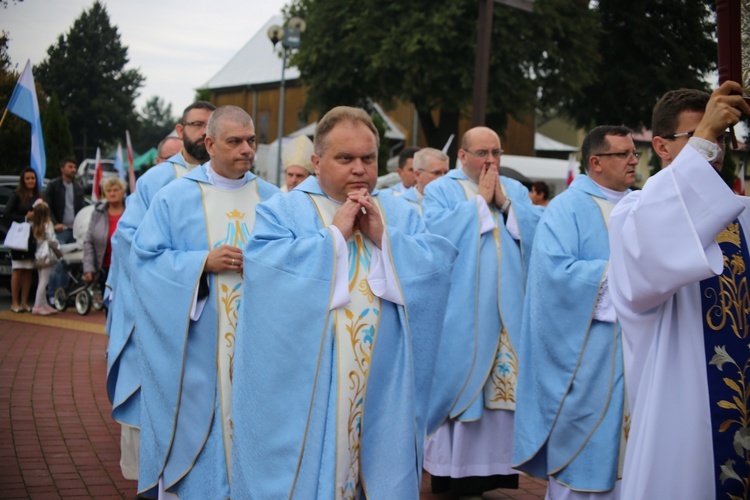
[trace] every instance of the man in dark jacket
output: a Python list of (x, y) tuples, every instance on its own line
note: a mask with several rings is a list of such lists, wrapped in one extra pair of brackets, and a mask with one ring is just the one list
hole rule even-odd
[[(74, 242), (72, 229), (75, 216), (84, 206), (84, 195), (83, 188), (74, 182), (76, 171), (75, 159), (71, 157), (61, 159), (60, 166), (61, 176), (50, 181), (44, 192), (44, 199), (50, 208), (57, 240), (61, 244)], [(67, 277), (61, 264), (59, 263), (53, 268), (47, 290), (48, 298), (52, 298), (56, 289), (61, 286), (66, 286)]]

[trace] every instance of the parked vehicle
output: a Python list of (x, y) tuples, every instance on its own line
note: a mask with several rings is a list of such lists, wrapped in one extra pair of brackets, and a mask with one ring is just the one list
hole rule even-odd
[[(96, 159), (85, 159), (80, 164), (77, 171), (76, 178), (83, 188), (86, 194), (90, 194), (93, 186), (96, 164)], [(102, 181), (109, 177), (116, 177), (120, 174), (114, 169), (114, 161), (109, 159), (101, 159), (102, 167)]]

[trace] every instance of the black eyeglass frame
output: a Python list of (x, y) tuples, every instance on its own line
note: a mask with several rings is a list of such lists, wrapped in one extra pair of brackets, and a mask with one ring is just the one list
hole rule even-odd
[(640, 151), (634, 151), (632, 152), (617, 152), (605, 153), (593, 154), (590, 156), (613, 156), (618, 157), (621, 159), (629, 159), (631, 155), (635, 157), (639, 162), (642, 157), (643, 153)]

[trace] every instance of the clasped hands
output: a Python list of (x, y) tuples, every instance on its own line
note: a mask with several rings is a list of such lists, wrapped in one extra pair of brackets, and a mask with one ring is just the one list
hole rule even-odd
[(343, 203), (334, 216), (332, 224), (338, 228), (344, 238), (347, 239), (353, 234), (355, 225), (357, 225), (363, 234), (369, 238), (380, 249), (383, 232), (383, 223), (377, 206), (373, 201), (367, 189), (362, 188), (348, 193), (347, 198)]
[(482, 196), (490, 208), (493, 203), (500, 210), (507, 199), (502, 189), (499, 177), (498, 167), (494, 164), (482, 167), (479, 175), (478, 186), (478, 194)]

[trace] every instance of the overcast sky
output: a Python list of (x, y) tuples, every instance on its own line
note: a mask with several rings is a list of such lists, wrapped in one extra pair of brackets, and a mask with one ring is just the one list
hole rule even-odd
[[(266, 22), (270, 17), (281, 12), (285, 0), (213, 0), (209, 1), (173, 0), (101, 0), (106, 7), (112, 25), (117, 26), (122, 44), (128, 47), (129, 68), (137, 68), (146, 79), (135, 105), (139, 111), (148, 98), (157, 95), (172, 103), (175, 116), (194, 99), (195, 89), (201, 87), (223, 67), (231, 58)], [(0, 8), (0, 29), (9, 34), (9, 54), (12, 62), (20, 72), (29, 58), (33, 65), (39, 64), (47, 55), (47, 48), (56, 43), (59, 34), (67, 34), (76, 19), (93, 5), (93, 0), (26, 0), (15, 4), (9, 0), (7, 9)], [(273, 50), (270, 40), (268, 50)]]

